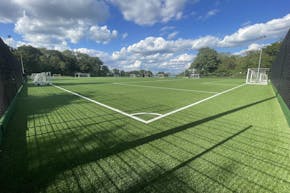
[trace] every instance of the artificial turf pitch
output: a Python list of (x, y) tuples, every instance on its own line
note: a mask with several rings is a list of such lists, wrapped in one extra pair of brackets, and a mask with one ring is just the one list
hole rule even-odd
[[(201, 103), (146, 124), (52, 86), (38, 87), (28, 83), (23, 89), (21, 94), (17, 100), (16, 111), (9, 124), (0, 155), (0, 192), (175, 192), (290, 192), (290, 131), (271, 86), (253, 86), (245, 85)], [(144, 112), (155, 113), (162, 115), (244, 83), (242, 79), (221, 79), (215, 78), (193, 79), (92, 78), (60, 78), (52, 81), (56, 85), (129, 114)], [(154, 114), (139, 114), (135, 116), (147, 121), (159, 116)]]

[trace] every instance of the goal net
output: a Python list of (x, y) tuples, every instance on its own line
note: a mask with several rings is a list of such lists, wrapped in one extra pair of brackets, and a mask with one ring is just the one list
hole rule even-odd
[(262, 85), (266, 85), (268, 84), (268, 80), (269, 68), (248, 68), (246, 80), (246, 84), (253, 84)]
[(189, 75), (188, 73), (188, 78), (199, 79), (200, 77), (200, 75), (197, 69), (193, 68), (192, 69), (188, 69)]
[(54, 78), (58, 77), (62, 77), (62, 75), (60, 74), (53, 74), (52, 77)]
[(136, 74), (130, 74), (131, 79), (132, 78), (136, 78)]
[(44, 72), (40, 73), (34, 73), (33, 76), (33, 83), (36, 85), (40, 86), (47, 85), (51, 84), (51, 73), (49, 72)]
[(200, 78), (200, 74), (194, 73), (193, 73), (189, 75), (189, 78), (198, 79)]
[(90, 77), (90, 73), (83, 73), (77, 72), (79, 73), (75, 73), (75, 77), (79, 77), (77, 78), (82, 77)]

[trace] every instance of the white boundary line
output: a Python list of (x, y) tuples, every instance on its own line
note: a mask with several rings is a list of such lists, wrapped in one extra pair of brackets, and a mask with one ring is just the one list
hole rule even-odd
[(168, 116), (178, 112), (186, 109), (201, 103), (211, 99), (218, 96), (226, 93), (236, 89), (247, 84), (244, 84), (246, 83), (239, 85), (230, 89), (224, 91), (216, 94), (209, 97), (196, 102), (180, 108), (167, 113), (160, 116), (154, 118), (147, 121), (146, 120), (146, 124), (153, 122), (160, 119)]
[(152, 88), (157, 89), (172, 90), (179, 91), (194, 92), (205, 93), (216, 94), (217, 92), (206, 91), (200, 90), (183, 89), (174, 88), (166, 87), (151, 86), (143, 85), (130, 84), (118, 83), (117, 83), (112, 83), (116, 85), (128, 86), (137, 87)]
[(157, 113), (143, 112), (139, 112), (137, 113), (130, 114), (134, 116), (136, 115), (145, 115), (143, 114), (156, 115), (160, 116), (163, 114)]
[(152, 82), (156, 82), (169, 81), (173, 81), (184, 80), (182, 79), (177, 78), (175, 79), (171, 79), (159, 80), (161, 79), (155, 80), (151, 80), (145, 81), (147, 80), (135, 81), (131, 81), (117, 82), (118, 83), (137, 83)]
[[(126, 116), (143, 123), (148, 124), (163, 118), (181, 111), (194, 106), (201, 103), (231, 91), (246, 85), (245, 83), (229, 89), (216, 94), (209, 97), (196, 102), (185, 106), (174, 110), (165, 114), (160, 114), (158, 116), (147, 121), (133, 115), (144, 114), (144, 112), (140, 113), (129, 114), (125, 112), (120, 110), (104, 104), (89, 98), (79, 94), (56, 85), (52, 84), (51, 85), (66, 92), (70, 93), (84, 99), (99, 105), (103, 107), (107, 108), (111, 110), (119, 113)], [(158, 114), (159, 113), (145, 113), (154, 115), (152, 114), (158, 115)]]
[(89, 98), (74, 92), (61, 87), (53, 84), (51, 84), (52, 86), (57, 88), (74, 95), (89, 101), (93, 103), (97, 104), (101, 106), (116, 112), (131, 118), (144, 123), (147, 124), (147, 121), (144, 120), (140, 118), (133, 115), (127, 113), (120, 110), (104, 104)]

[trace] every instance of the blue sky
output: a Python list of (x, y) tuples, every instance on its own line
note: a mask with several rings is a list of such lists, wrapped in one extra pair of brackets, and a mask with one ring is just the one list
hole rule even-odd
[[(183, 71), (194, 59), (199, 49), (206, 46), (211, 47), (221, 52), (226, 52), (234, 54), (242, 54), (248, 50), (256, 50), (270, 43), (283, 39), (290, 27), (290, 0), (284, 0), (49, 0), (0, 0), (0, 36), (7, 43), (14, 47), (25, 44), (50, 49), (64, 50), (68, 49), (100, 57), (103, 62), (111, 68), (117, 68), (127, 70), (134, 70), (145, 69), (155, 71), (165, 71), (175, 73)], [(13, 38), (7, 38), (9, 34)]]

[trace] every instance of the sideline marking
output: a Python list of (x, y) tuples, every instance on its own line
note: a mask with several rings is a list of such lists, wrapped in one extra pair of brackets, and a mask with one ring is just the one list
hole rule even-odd
[[(140, 118), (133, 115), (138, 115), (139, 113), (130, 114), (120, 110), (104, 104), (89, 98), (74, 92), (61, 87), (53, 84), (51, 84), (52, 86), (67, 92), (72, 94), (89, 101), (111, 110), (117, 112), (133, 119), (139, 121), (143, 123), (148, 124), (163, 118), (181, 111), (196, 105), (226, 93), (246, 85), (246, 83), (245, 83), (232, 88), (231, 88), (216, 94), (209, 97), (193, 103), (174, 110), (170, 112), (164, 114), (154, 113), (146, 113), (149, 114), (159, 115), (158, 114), (160, 115), (156, 117), (146, 121), (146, 120)], [(143, 114), (143, 112), (140, 113)]]
[(84, 96), (74, 92), (61, 87), (53, 84), (51, 84), (52, 86), (67, 92), (84, 99), (94, 103), (111, 110), (119, 113), (136, 120), (144, 123), (147, 124), (147, 121), (144, 120), (140, 118), (133, 115), (127, 113), (118, 109), (112, 107), (104, 104), (97, 101)]
[(200, 90), (183, 89), (176, 88), (164, 87), (152, 86), (140, 85), (132, 84), (116, 83), (112, 83), (116, 85), (127, 86), (138, 87), (151, 88), (158, 89), (171, 90), (180, 91), (193, 92), (208, 93), (212, 94), (216, 94), (217, 92), (206, 91)]

